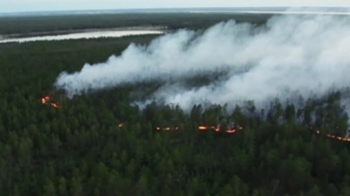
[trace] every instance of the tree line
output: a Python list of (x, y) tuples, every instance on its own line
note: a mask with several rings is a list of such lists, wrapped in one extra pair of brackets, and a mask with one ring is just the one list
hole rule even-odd
[(256, 14), (230, 14), (218, 13), (214, 14), (206, 13), (150, 13), (145, 14), (141, 13), (120, 13), (116, 14), (76, 15), (41, 16), (34, 16), (28, 17), (24, 16), (10, 17), (0, 17), (0, 34), (22, 34), (39, 33), (55, 31), (70, 30), (95, 29), (124, 27), (137, 26), (166, 26), (172, 30), (181, 28), (198, 29), (207, 28), (222, 21), (226, 21), (232, 19), (236, 20), (238, 22), (248, 22), (258, 24), (264, 24), (271, 15), (265, 14), (260, 15)]

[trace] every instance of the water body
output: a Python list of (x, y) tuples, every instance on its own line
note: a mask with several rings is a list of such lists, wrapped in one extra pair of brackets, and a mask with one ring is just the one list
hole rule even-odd
[(9, 38), (1, 39), (1, 36), (0, 39), (0, 43), (18, 42), (19, 43), (37, 41), (50, 41), (59, 40), (80, 39), (100, 38), (107, 37), (120, 37), (133, 35), (137, 35), (158, 34), (162, 34), (165, 32), (162, 30), (110, 30), (106, 31), (94, 31), (88, 32), (72, 33), (60, 35), (35, 36), (30, 37), (14, 38)]
[(84, 15), (89, 14), (93, 15), (104, 14), (112, 14), (135, 13), (185, 13), (208, 12), (206, 13), (215, 12), (221, 13), (230, 12), (251, 12), (249, 11), (258, 12), (262, 11), (265, 12), (283, 12), (289, 10), (295, 10), (295, 9), (299, 10), (310, 11), (312, 10), (322, 12), (327, 12), (331, 11), (336, 12), (345, 12), (350, 11), (348, 7), (303, 7), (284, 7), (286, 6), (278, 7), (275, 6), (271, 7), (223, 7), (201, 8), (197, 7), (187, 8), (166, 8), (144, 9), (124, 9), (90, 10), (83, 10), (61, 11), (54, 11), (22, 12), (17, 12), (0, 13), (0, 17), (33, 16), (51, 16), (58, 15), (56, 16), (65, 15)]
[[(6, 38), (6, 36), (0, 35), (0, 43), (16, 42), (23, 43), (21, 42), (44, 41), (64, 40), (75, 39), (87, 39), (91, 38), (114, 37), (120, 37), (134, 35), (160, 34), (165, 33), (164, 27), (160, 29), (136, 29), (100, 30), (96, 30), (84, 32), (74, 32), (65, 34), (51, 35), (44, 35), (40, 36), (38, 35), (34, 36), (22, 37)], [(238, 9), (213, 9), (185, 10), (181, 10), (184, 12), (201, 14), (199, 13), (225, 13), (248, 14), (266, 14), (277, 15), (282, 14), (291, 15), (295, 14), (310, 15), (350, 15), (350, 8), (346, 8), (340, 9), (340, 8), (308, 9), (310, 10), (296, 9), (297, 8), (285, 10), (284, 8), (274, 9), (270, 10), (266, 8), (264, 10), (263, 8), (251, 9), (250, 10), (241, 8), (242, 9), (237, 8)], [(81, 12), (85, 13), (88, 11), (83, 11)], [(98, 13), (102, 11), (96, 11)]]

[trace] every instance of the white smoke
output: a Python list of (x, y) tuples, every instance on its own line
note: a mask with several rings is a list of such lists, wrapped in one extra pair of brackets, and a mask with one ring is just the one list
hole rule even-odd
[[(291, 16), (285, 15), (271, 18), (264, 28), (257, 28), (250, 24), (237, 24), (233, 21), (223, 22), (210, 28), (200, 35), (193, 31), (181, 30), (173, 34), (166, 35), (154, 40), (149, 46), (139, 46), (132, 43), (119, 57), (111, 56), (107, 62), (94, 65), (85, 64), (81, 71), (70, 74), (65, 72), (61, 73), (57, 79), (55, 86), (66, 90), (70, 96), (81, 93), (89, 89), (97, 90), (116, 86), (126, 82), (132, 83), (148, 79), (167, 81), (171, 78), (179, 81), (186, 77), (191, 77), (203, 71), (212, 71), (223, 67), (231, 69), (229, 76), (219, 82), (197, 88), (188, 89), (177, 84), (172, 85), (168, 82), (166, 88), (160, 88), (150, 99), (164, 102), (168, 104), (179, 104), (183, 109), (188, 110), (195, 104), (208, 102), (218, 104), (228, 104), (232, 106), (240, 101), (253, 100), (258, 107), (264, 105), (267, 100), (276, 97), (285, 100), (298, 94), (302, 95), (306, 98), (325, 95), (329, 91), (349, 86), (350, 82), (350, 57), (348, 48), (350, 47), (350, 18), (339, 16), (323, 16), (319, 15), (307, 16)], [(235, 72), (236, 68), (245, 68), (249, 71), (239, 74)]]

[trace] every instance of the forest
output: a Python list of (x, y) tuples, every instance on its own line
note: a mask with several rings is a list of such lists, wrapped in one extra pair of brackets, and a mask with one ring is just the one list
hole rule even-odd
[[(350, 143), (346, 140), (335, 138), (344, 136), (348, 127), (348, 117), (340, 101), (340, 97), (350, 93), (349, 89), (333, 92), (324, 97), (309, 99), (300, 98), (298, 104), (293, 103), (283, 104), (277, 99), (271, 101), (270, 106), (262, 110), (257, 110), (253, 101), (247, 99), (246, 104), (236, 106), (233, 111), (228, 111), (225, 105), (216, 105), (206, 108), (199, 104), (194, 105), (190, 113), (186, 113), (179, 106), (170, 106), (151, 103), (144, 110), (129, 104), (136, 86), (126, 85), (98, 92), (76, 96), (72, 99), (59, 96), (53, 86), (57, 77), (63, 70), (74, 71), (80, 70), (84, 63), (104, 62), (111, 54), (119, 55), (131, 42), (143, 44), (149, 43), (156, 35), (117, 38), (90, 39), (81, 40), (0, 44), (0, 107), (0, 195), (96, 195), (176, 195), (181, 196), (202, 195), (225, 196), (229, 195), (242, 196), (275, 196), (279, 195), (292, 196), (350, 195)], [(17, 27), (9, 28), (6, 33), (18, 32)], [(46, 102), (55, 103), (59, 107), (53, 107)], [(3, 33), (5, 24), (0, 21)], [(207, 130), (202, 126), (215, 127)], [(41, 29), (33, 24), (32, 29)]]
[(199, 29), (206, 28), (222, 21), (226, 21), (232, 19), (236, 20), (238, 22), (249, 22), (257, 24), (263, 24), (272, 16), (268, 14), (260, 15), (234, 14), (230, 13), (226, 14), (222, 13), (214, 14), (208, 14), (202, 13), (198, 14), (194, 13), (170, 13), (166, 14), (160, 13), (152, 13), (146, 14), (138, 13), (129, 14), (111, 14), (89, 15), (63, 15), (42, 17), (38, 16), (24, 17), (26, 16), (10, 17), (0, 17), (0, 34), (6, 35), (7, 34), (25, 34), (42, 33), (54, 31), (65, 31), (74, 30), (91, 29), (112, 28), (136, 26), (167, 26), (170, 30), (182, 28)]

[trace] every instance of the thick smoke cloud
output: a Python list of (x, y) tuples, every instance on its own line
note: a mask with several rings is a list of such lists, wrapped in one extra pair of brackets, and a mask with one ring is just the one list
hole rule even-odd
[[(81, 71), (71, 74), (64, 72), (59, 75), (55, 84), (57, 88), (64, 88), (70, 96), (81, 93), (89, 89), (102, 89), (119, 85), (123, 83), (133, 83), (139, 81), (152, 79), (163, 80), (166, 86), (156, 91), (146, 103), (152, 100), (161, 101), (168, 104), (178, 104), (187, 111), (195, 104), (208, 102), (212, 103), (233, 105), (244, 100), (254, 100), (258, 107), (262, 107), (271, 98), (278, 97), (282, 100), (286, 100), (297, 95), (302, 95), (306, 98), (313, 96), (321, 96), (333, 90), (349, 86), (350, 82), (350, 57), (348, 49), (350, 45), (350, 18), (342, 16), (291, 16), (285, 15), (271, 18), (264, 27), (255, 27), (250, 24), (237, 24), (233, 21), (223, 22), (211, 27), (202, 34), (186, 30), (181, 30), (173, 34), (165, 35), (155, 40), (149, 46), (140, 46), (132, 44), (119, 56), (111, 56), (107, 62), (94, 65), (85, 64)], [(176, 83), (167, 82), (170, 78), (180, 81), (184, 78), (190, 77), (202, 72), (214, 71), (221, 68), (229, 68), (228, 76), (218, 82), (198, 88), (187, 88)], [(245, 69), (247, 70), (238, 74), (237, 69)]]

